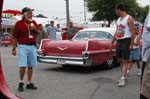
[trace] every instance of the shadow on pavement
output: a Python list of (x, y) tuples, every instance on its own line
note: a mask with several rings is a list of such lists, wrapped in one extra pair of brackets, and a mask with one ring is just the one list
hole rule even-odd
[(74, 66), (63, 66), (65, 67), (61, 66), (60, 67), (56, 66), (58, 67), (46, 68), (42, 70), (47, 71), (61, 72), (74, 73), (85, 74), (89, 74), (98, 72), (103, 71), (110, 70), (112, 69), (108, 69), (103, 66), (98, 66), (88, 67)]

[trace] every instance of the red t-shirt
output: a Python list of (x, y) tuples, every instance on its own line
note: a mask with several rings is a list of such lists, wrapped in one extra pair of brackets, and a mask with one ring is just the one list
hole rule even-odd
[(37, 24), (33, 19), (33, 21), (29, 23), (28, 21), (28, 23), (23, 20), (19, 20), (16, 24), (14, 29), (13, 38), (17, 39), (19, 44), (29, 44), (36, 43), (36, 38), (34, 34), (33, 36), (34, 32), (30, 30), (31, 28), (31, 24), (34, 25), (39, 31), (39, 26)]

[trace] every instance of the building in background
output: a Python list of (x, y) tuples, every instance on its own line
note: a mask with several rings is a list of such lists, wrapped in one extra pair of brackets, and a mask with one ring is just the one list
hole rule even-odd
[(2, 12), (2, 21), (1, 25), (2, 23), (1, 33), (3, 33), (5, 35), (9, 34), (7, 35), (11, 34), (9, 33), (12, 32), (12, 27), (9, 23), (9, 21), (12, 17), (21, 15), (21, 12), (16, 10), (5, 10), (3, 11)]
[[(6, 10), (2, 12), (2, 24), (1, 22), (2, 26), (1, 31), (0, 33), (6, 35), (11, 35), (13, 31), (15, 23), (19, 20), (21, 20), (22, 16), (20, 11), (14, 10)], [(33, 19), (39, 24), (42, 24), (44, 27), (47, 23), (48, 25), (52, 19), (48, 18), (35, 17), (34, 15)]]
[(21, 15), (21, 12), (16, 10), (4, 10), (6, 11), (2, 11), (2, 17), (5, 18), (12, 18), (10, 17)]

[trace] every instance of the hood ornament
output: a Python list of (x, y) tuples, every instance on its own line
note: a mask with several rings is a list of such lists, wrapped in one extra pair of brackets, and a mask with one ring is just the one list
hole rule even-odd
[(59, 47), (57, 47), (58, 49), (62, 51), (68, 49), (68, 47), (63, 47), (65, 48)]

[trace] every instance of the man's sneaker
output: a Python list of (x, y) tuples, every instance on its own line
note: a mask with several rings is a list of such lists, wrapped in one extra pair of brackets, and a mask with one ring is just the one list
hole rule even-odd
[(139, 76), (141, 76), (141, 69), (139, 69), (136, 75)]
[(27, 84), (26, 88), (29, 89), (33, 90), (37, 90), (37, 87), (32, 83), (28, 84)]
[(23, 92), (24, 90), (24, 83), (22, 82), (20, 82), (18, 86), (18, 90), (19, 92)]
[(141, 76), (141, 72), (139, 72), (138, 71), (137, 76)]
[(124, 87), (126, 83), (126, 80), (125, 79), (122, 79), (118, 80), (118, 86), (120, 87)]

